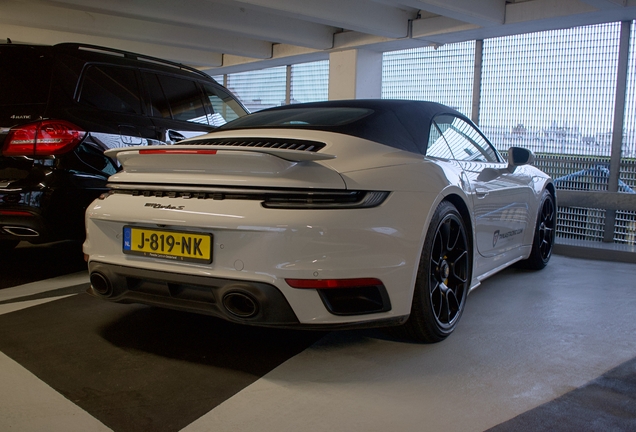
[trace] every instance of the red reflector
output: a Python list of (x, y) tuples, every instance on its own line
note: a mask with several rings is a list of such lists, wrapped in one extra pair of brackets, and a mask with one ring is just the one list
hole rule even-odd
[(2, 152), (4, 156), (45, 156), (65, 153), (74, 148), (84, 137), (87, 133), (75, 125), (69, 122), (61, 120), (45, 120), (43, 121), (17, 126), (11, 129), (6, 139), (6, 144)]
[(5, 216), (33, 216), (33, 214), (27, 211), (11, 210), (0, 210), (0, 215)]
[(294, 288), (309, 289), (348, 288), (370, 286), (376, 286), (383, 285), (379, 279), (373, 278), (359, 278), (355, 279), (327, 279), (323, 280), (321, 279), (317, 280), (309, 279), (285, 279), (288, 285)]
[(139, 154), (216, 154), (218, 150), (209, 150), (187, 149), (143, 149), (139, 150)]

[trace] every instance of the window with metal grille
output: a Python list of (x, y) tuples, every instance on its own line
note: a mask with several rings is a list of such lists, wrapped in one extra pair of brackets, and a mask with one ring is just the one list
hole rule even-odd
[(622, 147), (622, 156), (620, 170), (620, 179), (628, 185), (631, 189), (636, 190), (636, 33), (636, 21), (633, 21), (631, 27), (631, 35), (629, 55), (629, 62), (627, 78), (627, 85), (624, 118), (623, 138)]
[(570, 240), (580, 240), (598, 242), (602, 242), (604, 237), (603, 234), (604, 230), (606, 210), (602, 209), (583, 208), (575, 207), (557, 207), (558, 213), (556, 231), (559, 238)]
[(328, 100), (329, 66), (329, 60), (291, 65), (291, 103), (301, 103), (323, 101)]
[[(536, 165), (553, 177), (558, 189), (601, 191), (608, 190), (610, 158), (619, 46), (620, 22), (489, 39), (484, 41), (480, 119), (480, 125), (499, 150), (504, 151), (513, 145), (529, 148), (537, 154)], [(605, 211), (600, 209), (568, 208), (559, 207), (557, 236), (568, 239), (603, 241)]]
[[(512, 145), (529, 148), (537, 154), (536, 165), (553, 177), (559, 189), (603, 191), (608, 188), (619, 44), (620, 22), (488, 39), (484, 41), (479, 126), (503, 154)], [(474, 55), (474, 42), (432, 48), (422, 48), (384, 53), (382, 98), (428, 99), (453, 106), (466, 115), (471, 114)], [(633, 193), (636, 182), (636, 37), (632, 22), (632, 31), (619, 192)], [(559, 208), (558, 236), (569, 239), (602, 241), (605, 221), (605, 209)], [(636, 216), (633, 212), (617, 211), (614, 241), (622, 243), (633, 241)]]
[(329, 60), (323, 61), (311, 62), (292, 65), (290, 69), (290, 88), (287, 88), (287, 78), (288, 68), (284, 66), (233, 74), (212, 76), (215, 80), (221, 84), (225, 83), (226, 87), (234, 93), (250, 112), (254, 112), (271, 107), (285, 105), (289, 95), (290, 103), (301, 103), (328, 100)]
[[(286, 66), (265, 69), (231, 74), (227, 74), (227, 88), (234, 93), (250, 112), (253, 112), (272, 107), (284, 105), (286, 98)], [(219, 82), (223, 82), (222, 78)]]
[(450, 106), (470, 117), (471, 113), (474, 66), (474, 53), (475, 41), (432, 47), (427, 47), (383, 53), (382, 90), (382, 98), (389, 99), (404, 99), (433, 101)]
[[(616, 88), (616, 76), (620, 25), (615, 23), (518, 35), (484, 40), (480, 125), (491, 138), (498, 149), (505, 150), (511, 145), (521, 145), (539, 153), (609, 157), (611, 150), (611, 136)], [(599, 162), (607, 161), (600, 157)]]

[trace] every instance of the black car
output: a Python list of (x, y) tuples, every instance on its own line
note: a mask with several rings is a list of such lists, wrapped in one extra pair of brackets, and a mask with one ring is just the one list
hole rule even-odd
[(231, 93), (201, 71), (172, 62), (114, 49), (80, 44), (60, 44), (53, 46), (2, 44), (0, 48), (0, 251), (11, 249), (21, 241), (40, 243), (68, 239), (81, 240), (84, 236), (84, 211), (93, 199), (106, 191), (106, 179), (118, 170), (117, 163), (104, 155), (106, 149), (135, 145), (150, 145), (172, 143), (208, 132), (229, 121), (246, 114), (246, 110)]

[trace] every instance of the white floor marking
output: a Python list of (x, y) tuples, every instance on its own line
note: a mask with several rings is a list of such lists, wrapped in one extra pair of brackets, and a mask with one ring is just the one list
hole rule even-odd
[(82, 271), (45, 280), (30, 283), (13, 287), (0, 289), (0, 302), (16, 298), (38, 294), (49, 291), (81, 284), (89, 282), (88, 271)]
[(0, 430), (5, 431), (13, 430), (23, 432), (43, 432), (93, 432), (112, 431), (106, 426), (57, 392), (0, 351)]
[(35, 306), (57, 300), (72, 296), (77, 294), (69, 294), (71, 295), (60, 296), (19, 302), (3, 304), (0, 305), (0, 315), (1, 315)]

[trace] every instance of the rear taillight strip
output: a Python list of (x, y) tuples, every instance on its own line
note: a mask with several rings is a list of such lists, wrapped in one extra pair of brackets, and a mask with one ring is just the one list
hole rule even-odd
[(391, 193), (387, 191), (306, 191), (284, 190), (259, 190), (220, 188), (216, 189), (212, 188), (192, 190), (188, 189), (165, 189), (140, 187), (136, 188), (129, 188), (119, 184), (110, 184), (112, 194), (125, 194), (135, 196), (163, 198), (200, 199), (225, 200), (252, 200), (261, 201), (261, 205), (265, 208), (276, 209), (340, 209), (369, 208), (376, 207), (382, 204)]
[(30, 217), (34, 216), (31, 212), (19, 210), (0, 210), (0, 215), (3, 216), (15, 216)]

